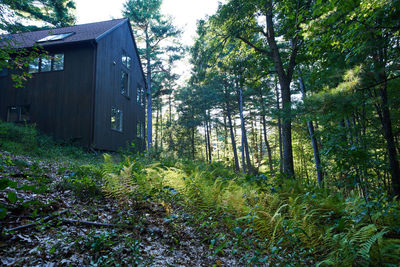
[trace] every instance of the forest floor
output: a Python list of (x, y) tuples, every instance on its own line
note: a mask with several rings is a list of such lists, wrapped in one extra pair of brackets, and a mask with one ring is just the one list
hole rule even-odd
[[(17, 156), (3, 151), (0, 155), (3, 161), (0, 171), (0, 178), (15, 182), (14, 186), (8, 187), (0, 191), (0, 203), (7, 208), (7, 216), (1, 220), (0, 255), (2, 266), (105, 266), (113, 265), (171, 266), (240, 266), (240, 255), (236, 254), (228, 247), (215, 253), (203, 239), (208, 233), (204, 233), (189, 220), (183, 209), (177, 206), (172, 208), (152, 201), (128, 202), (121, 204), (112, 199), (102, 198), (77, 197), (73, 190), (68, 190), (63, 181), (72, 171), (67, 164), (44, 160), (39, 161), (28, 156)], [(21, 225), (27, 227), (18, 229)]]

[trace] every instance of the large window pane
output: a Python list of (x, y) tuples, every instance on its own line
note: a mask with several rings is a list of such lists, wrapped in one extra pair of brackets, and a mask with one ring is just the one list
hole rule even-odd
[(144, 93), (144, 88), (140, 86), (139, 88), (138, 86), (137, 97), (137, 103), (141, 105), (142, 106), (144, 106), (144, 99), (145, 101), (144, 96), (145, 98)]
[(63, 70), (64, 68), (64, 54), (54, 54), (53, 59), (53, 70), (57, 71), (58, 70)]
[(123, 128), (123, 114), (122, 110), (116, 109), (117, 108), (112, 108), (111, 111), (111, 129), (115, 130), (120, 131), (122, 132)]
[(46, 57), (41, 59), (41, 72), (46, 72), (51, 71), (51, 58), (48, 58)]
[(127, 72), (123, 71), (121, 73), (121, 94), (128, 96), (129, 96), (129, 76)]
[(15, 106), (13, 106), (8, 108), (7, 119), (8, 122), (18, 122), (19, 120), (19, 108)]
[(121, 59), (123, 64), (123, 65), (129, 69), (131, 68), (131, 57), (127, 55), (128, 54), (124, 51), (123, 50)]
[(34, 59), (32, 62), (29, 63), (29, 73), (38, 73), (39, 71), (39, 58)]

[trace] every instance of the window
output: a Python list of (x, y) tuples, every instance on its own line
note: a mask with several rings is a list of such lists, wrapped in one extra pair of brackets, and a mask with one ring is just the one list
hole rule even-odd
[(111, 108), (111, 129), (122, 132), (123, 130), (123, 114), (122, 110), (120, 110), (116, 108), (112, 107), (114, 108)]
[(30, 107), (28, 106), (12, 106), (8, 108), (7, 115), (7, 121), (10, 122), (29, 122), (30, 120)]
[(143, 108), (144, 104), (144, 91), (143, 87), (139, 86), (137, 92), (137, 103), (141, 105)]
[(29, 73), (38, 73), (39, 71), (40, 60), (41, 59), (37, 58), (35, 59), (31, 62), (29, 64)]
[(131, 68), (131, 57), (127, 55), (128, 54), (124, 51), (122, 51), (122, 57), (121, 57), (123, 65), (129, 69)]
[(52, 71), (56, 71), (63, 70), (64, 68), (64, 54), (62, 53), (57, 53), (59, 54), (54, 54), (43, 56), (44, 57), (34, 59), (29, 65), (29, 73), (47, 72)]
[(70, 33), (66, 33), (50, 35), (41, 39), (36, 42), (40, 43), (38, 42), (44, 42), (53, 41), (62, 40), (76, 33), (73, 32), (68, 32)]
[(64, 68), (64, 54), (54, 54), (53, 57), (53, 65), (52, 67), (54, 71), (63, 70)]
[(124, 96), (129, 96), (129, 75), (125, 70), (121, 71), (121, 94), (126, 95)]
[(144, 136), (144, 130), (145, 132), (144, 122), (140, 121), (137, 121), (137, 138), (142, 138), (143, 140)]
[(43, 72), (47, 72), (51, 71), (51, 67), (52, 63), (50, 62), (52, 62), (51, 58), (46, 57), (42, 57), (44, 58), (41, 58), (40, 71)]

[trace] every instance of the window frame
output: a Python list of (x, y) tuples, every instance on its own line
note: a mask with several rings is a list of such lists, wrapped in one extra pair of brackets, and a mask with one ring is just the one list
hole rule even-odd
[[(64, 71), (65, 67), (65, 54), (63, 53), (50, 53), (52, 54), (41, 56), (40, 56), (37, 58), (36, 58), (30, 62), (28, 68), (28, 72), (31, 74), (47, 72), (51, 72)], [(62, 61), (62, 68), (60, 69), (55, 69), (55, 59), (57, 55), (61, 55)], [(49, 60), (50, 62), (50, 70), (46, 70), (44, 71), (42, 67), (43, 67), (43, 61), (45, 60)], [(32, 67), (34, 62), (36, 65), (36, 63), (37, 60), (37, 70), (31, 70), (31, 65)]]
[[(120, 93), (125, 96), (125, 97), (130, 98), (130, 73), (127, 71), (123, 69), (121, 71), (121, 80)], [(123, 87), (125, 83), (123, 82), (124, 76), (125, 73), (126, 75), (126, 80), (127, 78), (126, 84), (126, 88), (123, 88)]]
[[(19, 123), (24, 122), (28, 123), (31, 121), (30, 116), (31, 118), (30, 109), (30, 105), (17, 105), (13, 106), (8, 106), (7, 109), (7, 114), (6, 121), (8, 122)], [(14, 108), (16, 110), (17, 116), (16, 120), (10, 120), (10, 110)], [(22, 119), (23, 116), (26, 116), (27, 113), (29, 119)], [(24, 110), (25, 112), (23, 113), (22, 111)]]
[(123, 49), (122, 48), (121, 59), (122, 65), (126, 67), (129, 71), (131, 69), (132, 65), (132, 57)]
[(137, 104), (141, 106), (142, 107), (144, 107), (145, 99), (144, 95), (145, 95), (144, 91), (144, 87), (140, 85), (138, 85), (137, 90)]
[[(110, 117), (110, 121), (111, 125), (110, 126), (111, 130), (118, 132), (123, 133), (123, 110), (121, 109), (115, 108), (117, 107), (112, 106), (111, 109)], [(119, 126), (115, 128), (113, 128), (113, 118), (114, 112), (118, 112), (117, 113), (119, 116)], [(116, 121), (117, 123), (117, 120)]]

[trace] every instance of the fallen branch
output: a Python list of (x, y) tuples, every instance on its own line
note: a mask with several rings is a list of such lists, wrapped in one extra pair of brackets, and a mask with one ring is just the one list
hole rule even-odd
[(8, 229), (5, 229), (6, 232), (15, 231), (17, 231), (33, 227), (43, 223), (52, 219), (67, 212), (67, 210), (63, 210), (63, 211), (50, 215), (41, 219), (35, 221), (35, 222), (28, 224), (12, 228)]
[(104, 227), (119, 228), (133, 229), (135, 227), (132, 225), (128, 225), (112, 224), (102, 223), (86, 221), (79, 220), (67, 219), (62, 218), (58, 220), (60, 221), (69, 224), (80, 225), (84, 225), (100, 227)]

